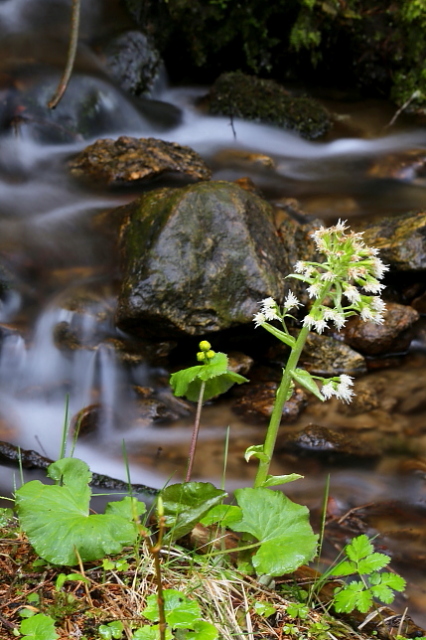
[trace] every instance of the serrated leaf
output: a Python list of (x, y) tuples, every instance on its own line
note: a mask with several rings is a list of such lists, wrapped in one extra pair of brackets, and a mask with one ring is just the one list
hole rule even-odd
[(245, 452), (244, 457), (247, 463), (252, 457), (254, 457), (264, 462), (268, 460), (268, 456), (264, 453), (264, 446), (262, 445), (253, 445), (249, 447), (248, 447)]
[(199, 376), (201, 380), (206, 381), (212, 378), (219, 376), (226, 373), (228, 369), (228, 359), (227, 355), (221, 352), (217, 352), (212, 359), (210, 359), (209, 363), (203, 365)]
[(305, 370), (297, 368), (291, 372), (292, 378), (299, 384), (309, 391), (319, 399), (322, 401), (326, 400), (321, 393), (315, 381), (309, 372)]
[(166, 526), (172, 528), (166, 539), (179, 539), (191, 530), (203, 517), (214, 506), (218, 504), (227, 496), (226, 492), (218, 489), (210, 483), (206, 483), (188, 482), (171, 485), (165, 488), (161, 493), (163, 501)]
[(351, 541), (351, 543), (346, 546), (344, 551), (349, 558), (355, 562), (358, 562), (365, 557), (370, 555), (374, 553), (374, 548), (367, 536), (363, 534), (358, 536)]
[(242, 516), (241, 508), (234, 505), (218, 504), (210, 509), (209, 511), (200, 521), (204, 526), (208, 526), (219, 523), (223, 527), (228, 527), (232, 524), (240, 520)]
[(371, 586), (370, 590), (373, 596), (378, 599), (382, 602), (386, 604), (390, 604), (394, 599), (394, 594), (390, 588), (384, 584), (377, 584), (379, 585)]
[(381, 584), (384, 584), (388, 586), (392, 589), (401, 592), (405, 590), (406, 586), (406, 582), (404, 578), (397, 574), (385, 572), (380, 575), (381, 579)]
[(282, 342), (292, 348), (295, 346), (296, 342), (295, 338), (281, 330), (278, 329), (270, 324), (264, 323), (262, 327), (277, 338)]
[(59, 637), (55, 630), (54, 621), (51, 617), (40, 613), (38, 613), (30, 618), (23, 620), (20, 625), (19, 629), (21, 634), (25, 635), (27, 639), (38, 640), (55, 640)]
[(368, 611), (372, 605), (372, 598), (371, 593), (367, 590), (365, 590), (364, 584), (360, 581), (352, 581), (351, 583), (339, 591), (335, 593), (333, 606), (337, 613), (345, 612), (343, 613), (349, 613), (356, 609), (364, 613)]
[(298, 474), (293, 473), (279, 476), (268, 475), (265, 481), (262, 486), (265, 487), (269, 487), (276, 486), (284, 484), (295, 481), (296, 480), (301, 479), (305, 476)]
[(193, 624), (192, 629), (185, 633), (185, 640), (217, 640), (218, 636), (219, 636), (218, 631), (214, 625), (207, 621), (202, 620), (198, 620)]
[[(200, 608), (197, 602), (186, 597), (182, 592), (172, 589), (166, 589), (163, 591), (164, 603), (164, 612), (167, 624), (172, 628), (193, 628), (193, 624), (202, 618)], [(156, 595), (150, 595), (147, 599), (147, 605), (142, 615), (148, 620), (157, 621), (159, 618), (158, 604)]]
[(178, 397), (185, 396), (190, 383), (197, 379), (198, 376), (204, 365), (198, 365), (173, 373), (170, 378), (170, 384), (172, 388), (174, 395)]
[(235, 491), (237, 501), (242, 510), (242, 518), (240, 522), (234, 524), (230, 527), (235, 531), (248, 533), (261, 542), (260, 546), (252, 559), (253, 565), (258, 573), (274, 576), (295, 571), (298, 567), (312, 560), (316, 556), (318, 536), (314, 534), (309, 523), (309, 511), (307, 507), (295, 504), (281, 492), (275, 492), (265, 488), (246, 488)]
[(390, 558), (384, 554), (375, 552), (359, 561), (358, 566), (358, 572), (362, 575), (366, 574), (370, 574), (375, 571), (378, 571), (389, 564)]
[[(88, 466), (77, 459), (69, 459), (65, 458), (49, 466), (49, 474), (62, 479), (63, 485), (45, 485), (37, 480), (26, 483), (16, 492), (16, 506), (22, 527), (38, 555), (53, 564), (74, 565), (78, 563), (75, 548), (83, 561), (100, 559), (107, 555), (119, 553), (124, 545), (131, 545), (137, 537), (137, 530), (133, 522), (113, 513), (89, 515), (89, 507), (91, 491), (87, 483), (90, 473)], [(80, 477), (75, 477), (72, 469), (79, 469), (81, 473)]]

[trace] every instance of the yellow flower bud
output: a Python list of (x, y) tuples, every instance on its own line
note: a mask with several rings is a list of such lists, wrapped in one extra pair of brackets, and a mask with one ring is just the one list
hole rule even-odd
[(201, 351), (206, 352), (208, 352), (211, 348), (211, 344), (207, 341), (204, 340), (199, 343), (199, 347)]
[(205, 358), (205, 353), (201, 351), (196, 354), (197, 360), (200, 362), (204, 362)]
[(207, 351), (206, 355), (208, 359), (212, 359), (215, 356), (216, 352), (212, 350), (208, 350), (210, 351)]

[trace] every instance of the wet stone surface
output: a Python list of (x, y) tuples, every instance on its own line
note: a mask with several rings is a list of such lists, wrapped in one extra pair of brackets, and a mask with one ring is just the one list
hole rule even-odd
[(165, 173), (176, 173), (181, 174), (192, 180), (208, 180), (212, 174), (200, 156), (190, 148), (174, 143), (165, 142), (154, 138), (142, 138), (138, 139), (125, 136), (121, 136), (117, 140), (109, 139), (100, 139), (85, 149), (69, 163), (71, 174), (76, 178), (109, 186), (121, 186), (150, 181)]

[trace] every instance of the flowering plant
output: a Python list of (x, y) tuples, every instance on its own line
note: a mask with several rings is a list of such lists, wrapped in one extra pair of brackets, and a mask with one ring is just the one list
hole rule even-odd
[[(389, 267), (380, 260), (377, 248), (367, 247), (362, 238), (363, 234), (349, 231), (345, 223), (339, 220), (337, 224), (329, 228), (322, 227), (313, 233), (313, 238), (319, 252), (325, 255), (325, 262), (298, 261), (295, 266), (295, 273), (286, 276), (301, 280), (309, 285), (307, 291), (313, 303), (308, 313), (302, 321), (302, 327), (296, 339), (289, 333), (285, 318), (295, 318), (290, 312), (302, 305), (291, 290), (280, 307), (273, 298), (267, 298), (260, 303), (260, 311), (254, 315), (255, 327), (261, 326), (290, 347), (291, 351), (276, 397), (264, 444), (248, 447), (245, 458), (258, 457), (259, 465), (254, 487), (269, 486), (283, 483), (285, 476), (269, 476), (268, 474), (284, 404), (291, 397), (295, 381), (323, 401), (335, 396), (346, 402), (351, 402), (353, 381), (350, 376), (342, 375), (326, 379), (296, 368), (310, 330), (314, 329), (321, 334), (332, 323), (339, 330), (344, 326), (348, 317), (359, 314), (363, 320), (383, 324), (385, 305), (379, 295), (385, 286), (379, 282)], [(268, 323), (279, 320), (282, 330)], [(322, 383), (321, 390), (316, 382)]]

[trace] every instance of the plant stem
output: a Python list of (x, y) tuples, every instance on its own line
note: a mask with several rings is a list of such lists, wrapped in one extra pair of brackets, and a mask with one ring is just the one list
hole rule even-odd
[[(292, 376), (293, 372), (296, 368), (310, 330), (308, 326), (303, 326), (300, 331), (294, 347), (292, 349), (284, 371), (280, 385), (277, 391), (273, 409), (267, 431), (263, 448), (263, 452), (267, 458), (263, 460), (259, 459), (259, 465), (254, 484), (254, 488), (262, 487), (268, 476), (279, 428), (281, 422), (284, 405), (287, 400), (292, 381)], [(316, 312), (326, 298), (330, 288), (330, 284), (326, 283), (312, 307), (310, 314), (314, 317)]]
[(189, 482), (191, 478), (198, 436), (200, 425), (200, 420), (203, 401), (206, 382), (205, 384), (204, 380), (201, 384), (198, 401), (194, 425), (190, 447), (186, 477), (185, 478), (185, 482)]
[(277, 391), (274, 405), (266, 435), (263, 448), (263, 452), (268, 458), (264, 460), (259, 460), (259, 465), (254, 484), (255, 488), (262, 486), (267, 478), (282, 416), (284, 405), (287, 400), (292, 380), (292, 372), (297, 366), (299, 359), (304, 347), (309, 331), (309, 327), (303, 327), (300, 332), (295, 345), (291, 352), (289, 359), (283, 373), (283, 376), (279, 387)]
[(80, 14), (80, 8), (81, 0), (72, 0), (71, 26), (70, 29), (70, 38), (65, 69), (54, 94), (48, 103), (48, 108), (53, 109), (58, 105), (66, 90), (71, 76), (75, 60), (77, 48), (79, 32)]

